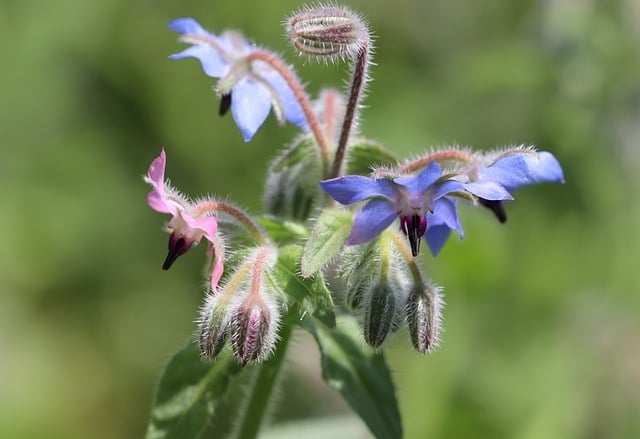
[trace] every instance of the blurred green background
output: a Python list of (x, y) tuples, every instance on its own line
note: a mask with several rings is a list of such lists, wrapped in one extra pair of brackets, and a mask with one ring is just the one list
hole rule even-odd
[[(423, 255), (426, 270), (445, 290), (443, 346), (427, 358), (414, 353), (403, 330), (388, 343), (387, 351), (397, 385), (407, 437), (640, 438), (640, 206), (637, 193), (640, 179), (640, 0), (504, 0), (472, 1), (362, 0), (349, 3), (368, 18), (376, 38), (375, 65), (361, 131), (406, 156), (434, 146), (458, 144), (484, 149), (527, 142), (554, 153), (563, 165), (567, 184), (526, 188), (516, 194), (518, 201), (507, 206), (509, 221), (502, 227), (486, 210), (461, 209), (467, 239), (452, 240), (437, 259)], [(148, 188), (140, 177), (163, 145), (168, 151), (168, 175), (185, 193), (224, 195), (259, 214), (266, 162), (297, 132), (292, 126), (279, 127), (272, 116), (251, 143), (245, 144), (230, 118), (218, 119), (212, 79), (205, 77), (196, 61), (169, 62), (167, 56), (182, 49), (165, 23), (176, 17), (193, 16), (213, 32), (234, 27), (295, 63), (313, 97), (322, 85), (342, 86), (347, 66), (314, 64), (298, 57), (284, 40), (281, 19), (302, 4), (296, 1), (248, 2), (140, 0), (0, 1), (0, 200), (0, 231), (0, 438), (135, 438), (144, 435), (155, 383), (167, 358), (190, 338), (202, 295), (200, 282), (203, 248), (191, 251), (168, 272), (161, 271), (168, 237), (161, 231), (164, 218), (145, 205)], [(274, 422), (324, 418), (324, 428), (350, 414), (343, 404), (320, 382), (316, 349), (310, 340), (299, 334), (274, 412)]]

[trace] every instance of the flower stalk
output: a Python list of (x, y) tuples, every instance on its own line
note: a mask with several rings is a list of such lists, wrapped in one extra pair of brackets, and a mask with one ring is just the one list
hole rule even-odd
[(326, 135), (321, 128), (320, 124), (307, 95), (304, 90), (297, 77), (290, 68), (283, 63), (279, 58), (271, 53), (265, 51), (257, 50), (247, 56), (247, 61), (262, 61), (268, 64), (281, 75), (291, 89), (305, 116), (320, 152), (325, 168), (325, 176), (329, 165), (330, 159), (330, 153)]

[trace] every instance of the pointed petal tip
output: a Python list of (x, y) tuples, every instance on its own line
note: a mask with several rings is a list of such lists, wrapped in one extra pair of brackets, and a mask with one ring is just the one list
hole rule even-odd
[(167, 25), (170, 29), (174, 31), (182, 34), (187, 33), (192, 33), (196, 34), (205, 32), (201, 25), (194, 19), (189, 17), (185, 17), (172, 20)]

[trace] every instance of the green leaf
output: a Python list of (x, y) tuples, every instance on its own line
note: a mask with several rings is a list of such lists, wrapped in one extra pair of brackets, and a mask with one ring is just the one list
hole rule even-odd
[(382, 166), (394, 167), (399, 163), (398, 159), (395, 155), (380, 144), (366, 139), (359, 139), (349, 146), (347, 161), (347, 174), (352, 175), (369, 175), (373, 167)]
[(194, 342), (190, 344), (174, 355), (167, 366), (160, 380), (146, 435), (147, 439), (166, 438), (197, 438), (206, 426), (216, 407), (217, 402), (225, 394), (231, 378), (242, 369), (229, 353), (222, 352), (213, 363), (206, 363), (201, 360), (198, 347)]
[(325, 209), (319, 218), (317, 219), (310, 236), (306, 242), (301, 260), (301, 267), (303, 276), (308, 277), (320, 270), (341, 248), (347, 240), (351, 230), (353, 218), (352, 214), (344, 210), (332, 209)]
[(297, 240), (308, 237), (309, 232), (307, 229), (302, 223), (271, 217), (263, 217), (258, 220), (260, 224), (268, 234), (270, 238), (279, 243)]
[(273, 274), (277, 284), (283, 291), (294, 299), (299, 305), (302, 310), (310, 314), (327, 326), (331, 328), (335, 327), (335, 318), (333, 301), (330, 293), (326, 286), (324, 278), (320, 272), (310, 277), (304, 278), (299, 275), (299, 263), (302, 251), (301, 247), (297, 245), (289, 245), (280, 249), (278, 262)]
[(387, 363), (381, 351), (375, 352), (365, 345), (359, 335), (360, 330), (353, 318), (345, 316), (339, 318), (337, 328), (332, 331), (316, 324), (310, 319), (304, 319), (302, 324), (314, 336), (320, 348), (323, 379), (331, 387), (340, 393), (345, 400), (361, 418), (376, 437), (380, 439), (396, 439), (402, 437), (402, 424), (395, 394), (395, 389)]

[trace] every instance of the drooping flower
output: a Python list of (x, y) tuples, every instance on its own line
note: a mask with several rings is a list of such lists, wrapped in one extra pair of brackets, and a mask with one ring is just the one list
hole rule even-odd
[(562, 183), (564, 179), (562, 168), (556, 158), (550, 153), (545, 151), (537, 152), (531, 148), (518, 147), (485, 156), (480, 156), (471, 162), (465, 172), (470, 181), (464, 184), (465, 189), (477, 197), (481, 205), (493, 211), (500, 222), (506, 222), (506, 215), (502, 203), (503, 199), (495, 196), (496, 190), (504, 189), (510, 193), (521, 187), (537, 183), (549, 182)]
[(214, 292), (222, 274), (223, 266), (220, 247), (216, 237), (218, 224), (216, 218), (205, 213), (198, 213), (196, 206), (187, 198), (168, 184), (165, 180), (166, 153), (163, 148), (160, 155), (152, 162), (144, 179), (154, 188), (148, 195), (147, 200), (150, 207), (158, 212), (173, 215), (165, 227), (170, 234), (168, 248), (168, 253), (163, 265), (164, 270), (168, 270), (178, 257), (184, 254), (194, 245), (199, 244), (203, 237), (208, 241), (215, 254), (215, 261), (211, 276), (211, 285)]
[(421, 239), (427, 230), (429, 221), (437, 223), (450, 223), (449, 219), (441, 216), (436, 209), (442, 197), (454, 191), (463, 190), (462, 184), (454, 180), (443, 178), (442, 169), (437, 162), (433, 162), (417, 176), (401, 177), (393, 179), (358, 176), (345, 176), (319, 182), (322, 189), (341, 204), (348, 205), (364, 200), (369, 200), (355, 217), (351, 233), (346, 244), (350, 245), (361, 244), (369, 241), (377, 236), (399, 217), (402, 230), (408, 238), (414, 257), (418, 254)]
[[(173, 60), (191, 57), (199, 60), (206, 75), (220, 79), (215, 90), (221, 98), (220, 114), (224, 115), (230, 107), (234, 119), (246, 142), (250, 141), (267, 117), (272, 107), (281, 123), (285, 120), (305, 129), (307, 120), (297, 99), (282, 75), (265, 61), (255, 59), (250, 61), (247, 57), (258, 50), (254, 45), (250, 44), (238, 32), (228, 31), (218, 36), (208, 32), (193, 18), (181, 18), (168, 23), (171, 29), (181, 34), (180, 40), (193, 45), (181, 52), (170, 56)], [(261, 49), (261, 53), (269, 53)]]
[[(511, 192), (527, 185), (546, 182), (564, 182), (563, 171), (557, 159), (547, 151), (537, 152), (531, 148), (517, 147), (505, 151), (488, 155), (476, 155), (462, 171), (460, 177), (463, 182), (464, 189), (474, 196), (480, 204), (493, 212), (501, 223), (506, 222), (506, 213), (502, 202), (513, 199)], [(455, 198), (447, 196), (437, 200), (432, 220), (427, 217), (429, 224), (426, 234), (426, 239), (435, 257), (447, 240), (452, 230), (457, 230), (462, 238), (463, 233), (457, 213), (457, 204)]]

